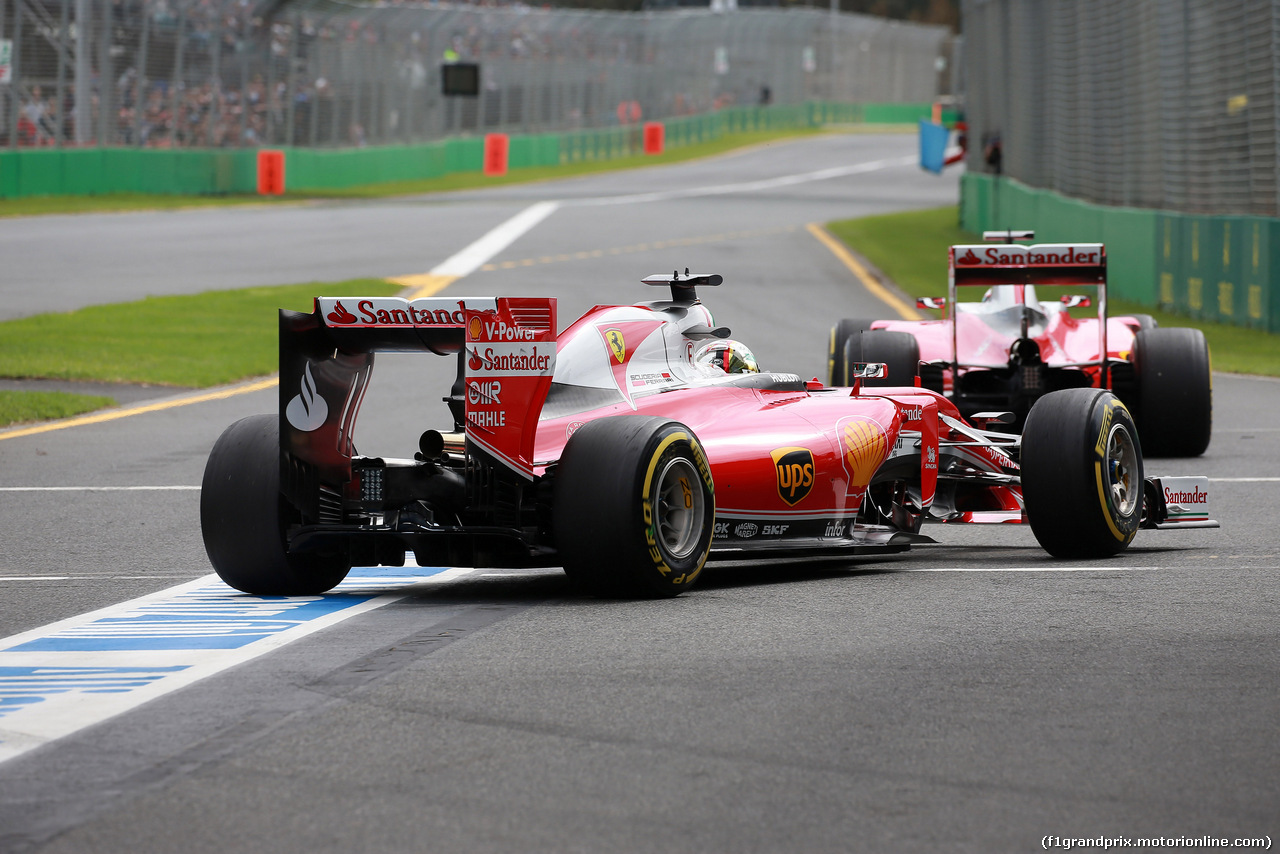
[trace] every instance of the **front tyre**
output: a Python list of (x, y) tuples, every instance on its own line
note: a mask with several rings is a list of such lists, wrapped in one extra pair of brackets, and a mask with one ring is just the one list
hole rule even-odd
[(206, 466), (201, 491), (200, 514), (203, 538), (210, 562), (222, 580), (232, 587), (253, 595), (314, 595), (327, 591), (342, 581), (350, 570), (350, 562), (343, 555), (320, 553), (288, 554), (285, 537), (288, 525), (302, 519), (280, 492), (280, 455), (279, 418), (275, 414), (246, 417), (228, 427), (215, 443)]
[(1106, 390), (1082, 388), (1053, 392), (1040, 398), (1030, 410), (1023, 433), (1021, 455), (1021, 477), (1026, 516), (1037, 540), (1048, 553), (1061, 558), (1096, 558), (1114, 555), (1130, 545), (1141, 521), (1144, 480), (1141, 448), (1135, 423), (1122, 402)]
[(567, 574), (596, 595), (607, 596), (672, 597), (692, 587), (709, 554), (714, 520), (714, 488), (709, 465), (695, 434), (685, 425), (661, 417), (619, 416), (592, 421), (577, 429), (567, 444), (556, 469), (553, 517), (554, 536)]

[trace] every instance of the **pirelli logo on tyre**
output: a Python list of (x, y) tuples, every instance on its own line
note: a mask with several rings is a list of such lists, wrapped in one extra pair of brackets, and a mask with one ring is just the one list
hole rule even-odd
[(814, 481), (814, 461), (812, 453), (809, 449), (800, 447), (786, 447), (773, 450), (771, 456), (775, 466), (776, 482), (779, 495), (786, 504), (793, 506), (805, 498), (811, 491)]

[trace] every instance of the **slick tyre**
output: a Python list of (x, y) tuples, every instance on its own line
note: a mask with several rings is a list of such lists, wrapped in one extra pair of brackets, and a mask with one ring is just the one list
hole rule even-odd
[(1158, 328), (1159, 324), (1151, 315), (1145, 314), (1133, 314), (1132, 316), (1138, 323), (1139, 331), (1150, 329)]
[(1154, 328), (1141, 331), (1135, 336), (1133, 358), (1136, 389), (1136, 420), (1146, 453), (1150, 456), (1171, 457), (1190, 457), (1202, 455), (1210, 443), (1212, 423), (1212, 385), (1209, 348), (1202, 332), (1192, 328)]
[(854, 363), (880, 362), (887, 365), (887, 376), (880, 378), (868, 378), (863, 380), (863, 385), (870, 387), (899, 386), (913, 386), (919, 371), (919, 345), (915, 337), (906, 332), (872, 329), (850, 337), (845, 346), (844, 361), (846, 376), (851, 375)]
[(694, 433), (685, 425), (662, 417), (620, 416), (592, 421), (579, 428), (568, 441), (556, 470), (553, 503), (553, 531), (565, 570), (570, 578), (595, 595), (610, 597), (673, 597), (693, 586), (709, 554), (714, 522), (714, 489), (709, 463)]
[(1106, 390), (1083, 388), (1053, 392), (1040, 398), (1030, 410), (1022, 437), (1021, 476), (1026, 515), (1036, 539), (1047, 552), (1059, 558), (1096, 558), (1114, 555), (1130, 545), (1142, 518), (1144, 482), (1142, 452), (1135, 423), (1121, 401)]
[(846, 370), (844, 355), (848, 341), (870, 328), (873, 321), (861, 319), (846, 319), (839, 321), (832, 329), (829, 337), (828, 358), (828, 387), (844, 387), (852, 384)]
[(341, 555), (317, 553), (291, 554), (286, 551), (285, 533), (289, 524), (302, 519), (280, 492), (280, 455), (279, 420), (277, 415), (261, 415), (245, 418), (228, 427), (214, 445), (206, 466), (201, 489), (200, 514), (203, 538), (208, 558), (221, 579), (234, 588), (253, 595), (314, 595), (329, 590), (343, 580), (350, 569), (350, 561)]

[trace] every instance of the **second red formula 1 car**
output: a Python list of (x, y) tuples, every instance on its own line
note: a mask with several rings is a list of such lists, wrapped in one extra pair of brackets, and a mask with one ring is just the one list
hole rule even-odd
[[(867, 389), (864, 381), (884, 376), (883, 364), (849, 364), (849, 386), (831, 387), (792, 374), (760, 371), (749, 349), (728, 337), (699, 298), (695, 288), (721, 284), (720, 276), (685, 273), (646, 278), (671, 297), (631, 306), (597, 306), (557, 335), (556, 301), (548, 298), (318, 298), (312, 313), (280, 312), (280, 411), (233, 423), (212, 448), (202, 488), (201, 519), (206, 550), (216, 571), (232, 586), (256, 594), (315, 594), (336, 585), (353, 565), (403, 565), (407, 551), (430, 566), (561, 566), (589, 590), (606, 595), (672, 596), (693, 586), (707, 559), (893, 552), (924, 542), (923, 523), (1027, 523), (1046, 550), (1064, 557), (1106, 557), (1128, 547), (1139, 528), (1210, 526), (1206, 477), (1146, 478), (1137, 430), (1124, 404), (1105, 389), (1075, 388), (1039, 398), (1020, 438), (986, 431), (991, 414), (966, 420), (946, 396), (914, 386)], [(424, 429), (417, 448), (394, 454), (356, 452), (356, 421), (378, 350), (442, 354), (458, 361), (446, 426)]]
[[(1102, 243), (1019, 245), (1009, 241), (1032, 238), (1032, 233), (1001, 231), (983, 235), (1005, 245), (958, 245), (950, 248), (947, 298), (918, 299), (919, 308), (942, 309), (941, 320), (843, 320), (832, 329), (829, 356), (832, 383), (844, 382), (845, 364), (880, 360), (890, 365), (887, 383), (909, 382), (918, 370), (924, 386), (945, 394), (965, 415), (994, 410), (1012, 411), (1014, 429), (1019, 429), (1036, 400), (1048, 392), (1071, 388), (1111, 389), (1131, 410), (1148, 456), (1199, 456), (1210, 442), (1212, 401), (1209, 350), (1202, 331), (1188, 328), (1159, 328), (1149, 315), (1107, 316), (1107, 255)], [(1096, 302), (1096, 317), (1075, 317), (1069, 309), (1090, 307)], [(1044, 300), (1045, 291), (1070, 291)]]

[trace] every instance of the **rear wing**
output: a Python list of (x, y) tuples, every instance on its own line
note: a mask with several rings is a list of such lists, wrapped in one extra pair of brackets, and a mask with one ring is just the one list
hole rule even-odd
[[(411, 301), (394, 297), (318, 297), (311, 313), (279, 311), (279, 406), (283, 491), (314, 518), (320, 517), (319, 507), (309, 506), (321, 492), (318, 483), (337, 489), (351, 481), (355, 422), (369, 382), (376, 352), (418, 352), (457, 357), (458, 374), (446, 400), (453, 416), (455, 430), (462, 430), (467, 422), (468, 400), (482, 401), (482, 392), (465, 387), (470, 374), (504, 376), (484, 361), (486, 349), (496, 352), (510, 343), (499, 340), (505, 335), (523, 343), (531, 334), (543, 352), (549, 345), (552, 357), (543, 366), (549, 386), (555, 346), (555, 299), (546, 298), (424, 298)], [(507, 455), (520, 458), (525, 438), (507, 430), (487, 443), (509, 451)], [(540, 409), (545, 390), (535, 400), (517, 401), (513, 385), (506, 406)], [(522, 408), (508, 424), (536, 423), (538, 411), (531, 416)], [(479, 410), (493, 409), (480, 401)], [(537, 387), (524, 390), (537, 395)]]
[(1106, 284), (1106, 255), (1104, 245), (1099, 243), (1084, 244), (986, 245), (954, 245), (949, 249), (949, 271), (951, 282), (956, 286), (991, 286), (1001, 284), (1018, 284), (1080, 286), (1097, 286)]
[[(1105, 247), (1102, 243), (1045, 244), (1022, 245), (1008, 242), (999, 244), (955, 245), (950, 247), (948, 293), (945, 309), (955, 322), (951, 323), (952, 343), (951, 367), (958, 370), (958, 288), (970, 286), (990, 287), (1008, 285), (1013, 287), (1016, 300), (1024, 305), (1027, 298), (1026, 286), (1094, 287), (1099, 325), (1098, 360), (1080, 365), (1096, 365), (1105, 373), (1108, 365), (1106, 285), (1107, 279), (1107, 261)], [(1018, 239), (1032, 236), (1031, 232), (1010, 232), (984, 234), (991, 239)], [(1062, 297), (1067, 307), (1090, 304), (1084, 297)], [(917, 301), (922, 307), (943, 308), (937, 300)], [(1024, 309), (1023, 338), (1027, 336), (1028, 320)]]

